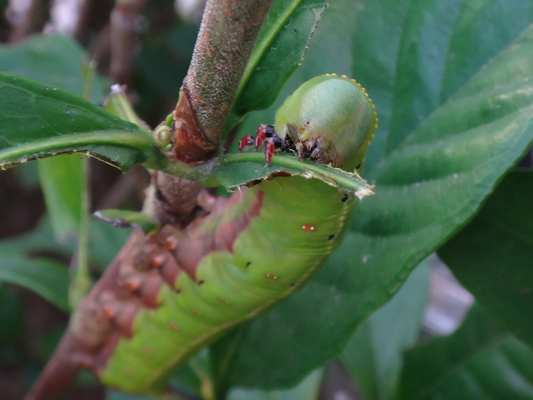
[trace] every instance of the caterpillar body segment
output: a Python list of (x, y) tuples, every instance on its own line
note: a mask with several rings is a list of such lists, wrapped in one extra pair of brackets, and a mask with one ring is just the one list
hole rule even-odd
[[(150, 237), (154, 244), (150, 251), (142, 256), (160, 276), (147, 290), (137, 278), (126, 277), (123, 283), (138, 295), (129, 324), (115, 325), (116, 333), (92, 367), (104, 384), (127, 391), (155, 396), (165, 395), (169, 373), (198, 350), (216, 339), (230, 328), (263, 312), (303, 286), (313, 275), (342, 241), (358, 200), (347, 196), (321, 181), (299, 177), (277, 176), (247, 188), (243, 187), (229, 199), (219, 198), (210, 205), (208, 215), (194, 220), (187, 228), (180, 230), (169, 225)], [(352, 171), (361, 164), (377, 124), (374, 108), (364, 89), (353, 80), (335, 75), (323, 75), (306, 82), (277, 111), (274, 125), (261, 125), (255, 138), (247, 134), (239, 143), (239, 149), (264, 144), (267, 164), (276, 149)], [(108, 318), (112, 321), (120, 315), (119, 306)]]
[(228, 204), (221, 213), (196, 222), (178, 236), (178, 244), (172, 252), (179, 266), (184, 265), (173, 285), (162, 285), (157, 297), (160, 307), (140, 309), (133, 322), (131, 338), (121, 337), (105, 367), (97, 373), (104, 384), (131, 392), (160, 395), (166, 390), (166, 374), (192, 354), (224, 333), (227, 329), (264, 311), (302, 286), (323, 263), (327, 257), (340, 243), (353, 213), (357, 198), (352, 198), (343, 202), (343, 195), (335, 189), (317, 180), (308, 180), (298, 177), (279, 177), (234, 194), (240, 201)]

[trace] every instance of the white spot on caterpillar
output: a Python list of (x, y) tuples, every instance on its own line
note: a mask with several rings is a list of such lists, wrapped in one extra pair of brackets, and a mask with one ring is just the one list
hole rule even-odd
[(453, 174), (453, 178), (456, 179), (458, 178), (458, 174), (454, 173), (456, 174)]
[(366, 255), (362, 257), (363, 264), (364, 263), (365, 263), (369, 260), (371, 256), (370, 255)]

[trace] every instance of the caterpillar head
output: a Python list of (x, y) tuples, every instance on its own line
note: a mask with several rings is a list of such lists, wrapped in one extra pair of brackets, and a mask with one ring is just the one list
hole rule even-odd
[(276, 131), (283, 139), (288, 135), (294, 143), (301, 143), (312, 158), (324, 163), (331, 163), (336, 167), (341, 167), (346, 170), (352, 171), (362, 163), (366, 151), (377, 127), (377, 118), (374, 107), (364, 88), (355, 81), (346, 77), (328, 74), (316, 77), (304, 83), (290, 96), (286, 100), (276, 113), (275, 122)]

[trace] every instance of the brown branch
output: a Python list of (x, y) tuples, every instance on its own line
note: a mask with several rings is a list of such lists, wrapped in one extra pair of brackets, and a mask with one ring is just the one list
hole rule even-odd
[(243, 73), (261, 27), (273, 0), (209, 0), (206, 6), (192, 61), (187, 76), (184, 81), (180, 98), (175, 113), (174, 157), (179, 161), (191, 164), (201, 163), (212, 157), (219, 149), (220, 138)]

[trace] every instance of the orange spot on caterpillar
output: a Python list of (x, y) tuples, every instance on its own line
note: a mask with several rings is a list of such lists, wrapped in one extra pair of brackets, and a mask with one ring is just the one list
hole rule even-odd
[(170, 320), (169, 325), (172, 329), (176, 330), (176, 331), (180, 329), (179, 325), (175, 322)]
[(126, 286), (131, 292), (135, 291), (139, 289), (141, 284), (141, 279), (137, 277), (135, 277), (128, 279), (126, 282)]
[(104, 316), (108, 319), (114, 317), (115, 313), (115, 309), (109, 306), (104, 306), (103, 309)]
[(165, 259), (164, 255), (163, 254), (159, 254), (154, 256), (150, 259), (150, 264), (154, 267), (156, 268), (160, 266), (164, 263)]
[(314, 225), (306, 224), (305, 223), (302, 227), (303, 230), (310, 231), (314, 231), (315, 228)]
[(278, 276), (271, 274), (266, 274), (266, 276), (267, 278), (275, 280), (278, 279)]
[(165, 239), (164, 243), (165, 247), (169, 250), (171, 250), (175, 249), (178, 243), (178, 239), (175, 236), (171, 235), (166, 238)]
[(153, 354), (153, 350), (148, 346), (145, 346), (143, 349), (144, 352), (150, 355)]

